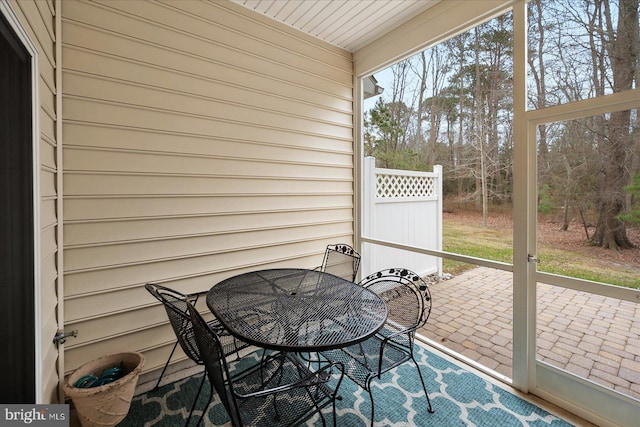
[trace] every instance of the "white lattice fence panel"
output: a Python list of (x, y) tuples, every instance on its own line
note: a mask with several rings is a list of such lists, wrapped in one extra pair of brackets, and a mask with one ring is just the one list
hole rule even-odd
[(431, 197), (435, 196), (436, 186), (436, 180), (434, 177), (387, 174), (378, 174), (376, 185), (376, 197), (381, 198), (423, 197)]
[[(364, 162), (363, 221), (363, 239), (368, 238), (420, 248), (442, 250), (442, 166), (435, 166), (433, 172), (375, 168), (375, 158), (367, 157)], [(365, 275), (387, 268), (402, 266), (422, 275), (442, 272), (442, 263), (441, 258), (412, 251), (395, 248), (381, 244), (365, 242), (362, 249), (361, 273)]]

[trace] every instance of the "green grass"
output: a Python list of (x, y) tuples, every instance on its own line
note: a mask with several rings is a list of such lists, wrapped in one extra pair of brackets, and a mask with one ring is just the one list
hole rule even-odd
[[(560, 248), (552, 248), (541, 246), (538, 252), (540, 263), (538, 267), (540, 271), (627, 287), (640, 289), (640, 266), (625, 265), (615, 264), (609, 261), (600, 259), (595, 255), (591, 255), (564, 250)], [(443, 230), (443, 251), (501, 262), (513, 263), (512, 240), (512, 234), (499, 230), (450, 220), (445, 222)], [(444, 259), (443, 264), (444, 273), (457, 274), (474, 267), (470, 264)]]
[(626, 287), (640, 289), (640, 275), (638, 269), (631, 266), (616, 264), (603, 260), (587, 257), (583, 254), (557, 249), (541, 248), (537, 256), (541, 260), (540, 271), (588, 280)]
[[(487, 228), (479, 228), (460, 222), (453, 223), (450, 221), (445, 221), (443, 232), (443, 251), (480, 258), (488, 259), (501, 262), (512, 263), (512, 237), (498, 231)], [(449, 273), (455, 275), (469, 269), (473, 268), (473, 265), (466, 263), (445, 259), (443, 261), (443, 269), (445, 273)]]

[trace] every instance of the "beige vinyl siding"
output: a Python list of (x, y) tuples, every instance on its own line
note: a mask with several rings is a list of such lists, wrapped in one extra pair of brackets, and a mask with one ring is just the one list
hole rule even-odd
[(56, 123), (55, 42), (54, 18), (55, 12), (53, 0), (45, 1), (20, 1), (10, 0), (9, 4), (37, 50), (39, 79), (38, 80), (39, 108), (38, 121), (40, 138), (36, 148), (39, 152), (40, 164), (39, 168), (40, 192), (39, 214), (40, 230), (40, 281), (38, 285), (40, 302), (39, 325), (41, 335), (39, 363), (42, 368), (40, 392), (42, 403), (58, 403), (58, 376), (56, 366), (58, 358), (58, 351), (52, 340), (58, 328), (56, 283), (58, 279), (56, 258), (58, 253), (57, 235), (58, 219), (56, 211), (56, 205), (58, 194), (56, 189), (57, 165), (56, 159), (58, 146), (56, 140), (55, 121)]
[(111, 1), (90, 2), (66, 1), (62, 3), (65, 254), (65, 322), (69, 328), (78, 329), (79, 337), (66, 345), (65, 371), (108, 352), (140, 350), (147, 356), (146, 372), (161, 367), (175, 342), (165, 314), (144, 289), (144, 283), (153, 281), (187, 292), (205, 290), (223, 278), (252, 269), (286, 266), (314, 267), (320, 263), (327, 243), (353, 242), (353, 66), (350, 54), (226, 1), (171, 1), (155, 2)]

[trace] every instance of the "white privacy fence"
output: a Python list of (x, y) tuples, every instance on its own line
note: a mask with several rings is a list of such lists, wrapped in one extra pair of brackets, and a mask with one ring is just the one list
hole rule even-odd
[[(375, 168), (375, 158), (367, 157), (364, 162), (363, 237), (439, 251), (442, 249), (442, 166), (436, 165), (433, 172), (421, 172)], [(407, 268), (423, 276), (435, 273), (442, 274), (442, 258), (365, 242), (362, 248), (362, 260), (361, 267), (362, 277), (383, 269), (395, 267)]]

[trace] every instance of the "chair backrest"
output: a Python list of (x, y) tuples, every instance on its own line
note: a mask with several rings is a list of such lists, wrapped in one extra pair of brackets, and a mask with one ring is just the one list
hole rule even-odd
[(193, 330), (191, 319), (188, 310), (188, 306), (190, 303), (190, 297), (175, 290), (162, 286), (154, 284), (145, 284), (146, 290), (163, 304), (172, 327), (179, 343), (182, 349), (188, 357), (198, 364), (202, 364), (202, 359), (195, 340)]
[(217, 393), (232, 421), (232, 425), (237, 426), (242, 426), (242, 421), (238, 410), (238, 406), (231, 390), (227, 388), (232, 386), (230, 382), (231, 378), (224, 354), (222, 345), (219, 338), (216, 334), (209, 326), (192, 304), (187, 303), (188, 310), (193, 326), (196, 343), (201, 351), (203, 360), (210, 383)]
[(379, 295), (387, 303), (388, 315), (387, 325), (400, 331), (413, 332), (426, 324), (431, 311), (432, 302), (428, 284), (417, 274), (409, 270), (401, 268), (393, 268), (380, 271), (368, 276), (359, 283)]
[(354, 250), (354, 248), (346, 244), (336, 244), (334, 245), (328, 245), (325, 252), (321, 270), (343, 278), (350, 281), (354, 281), (357, 275), (361, 258), (360, 254)]

